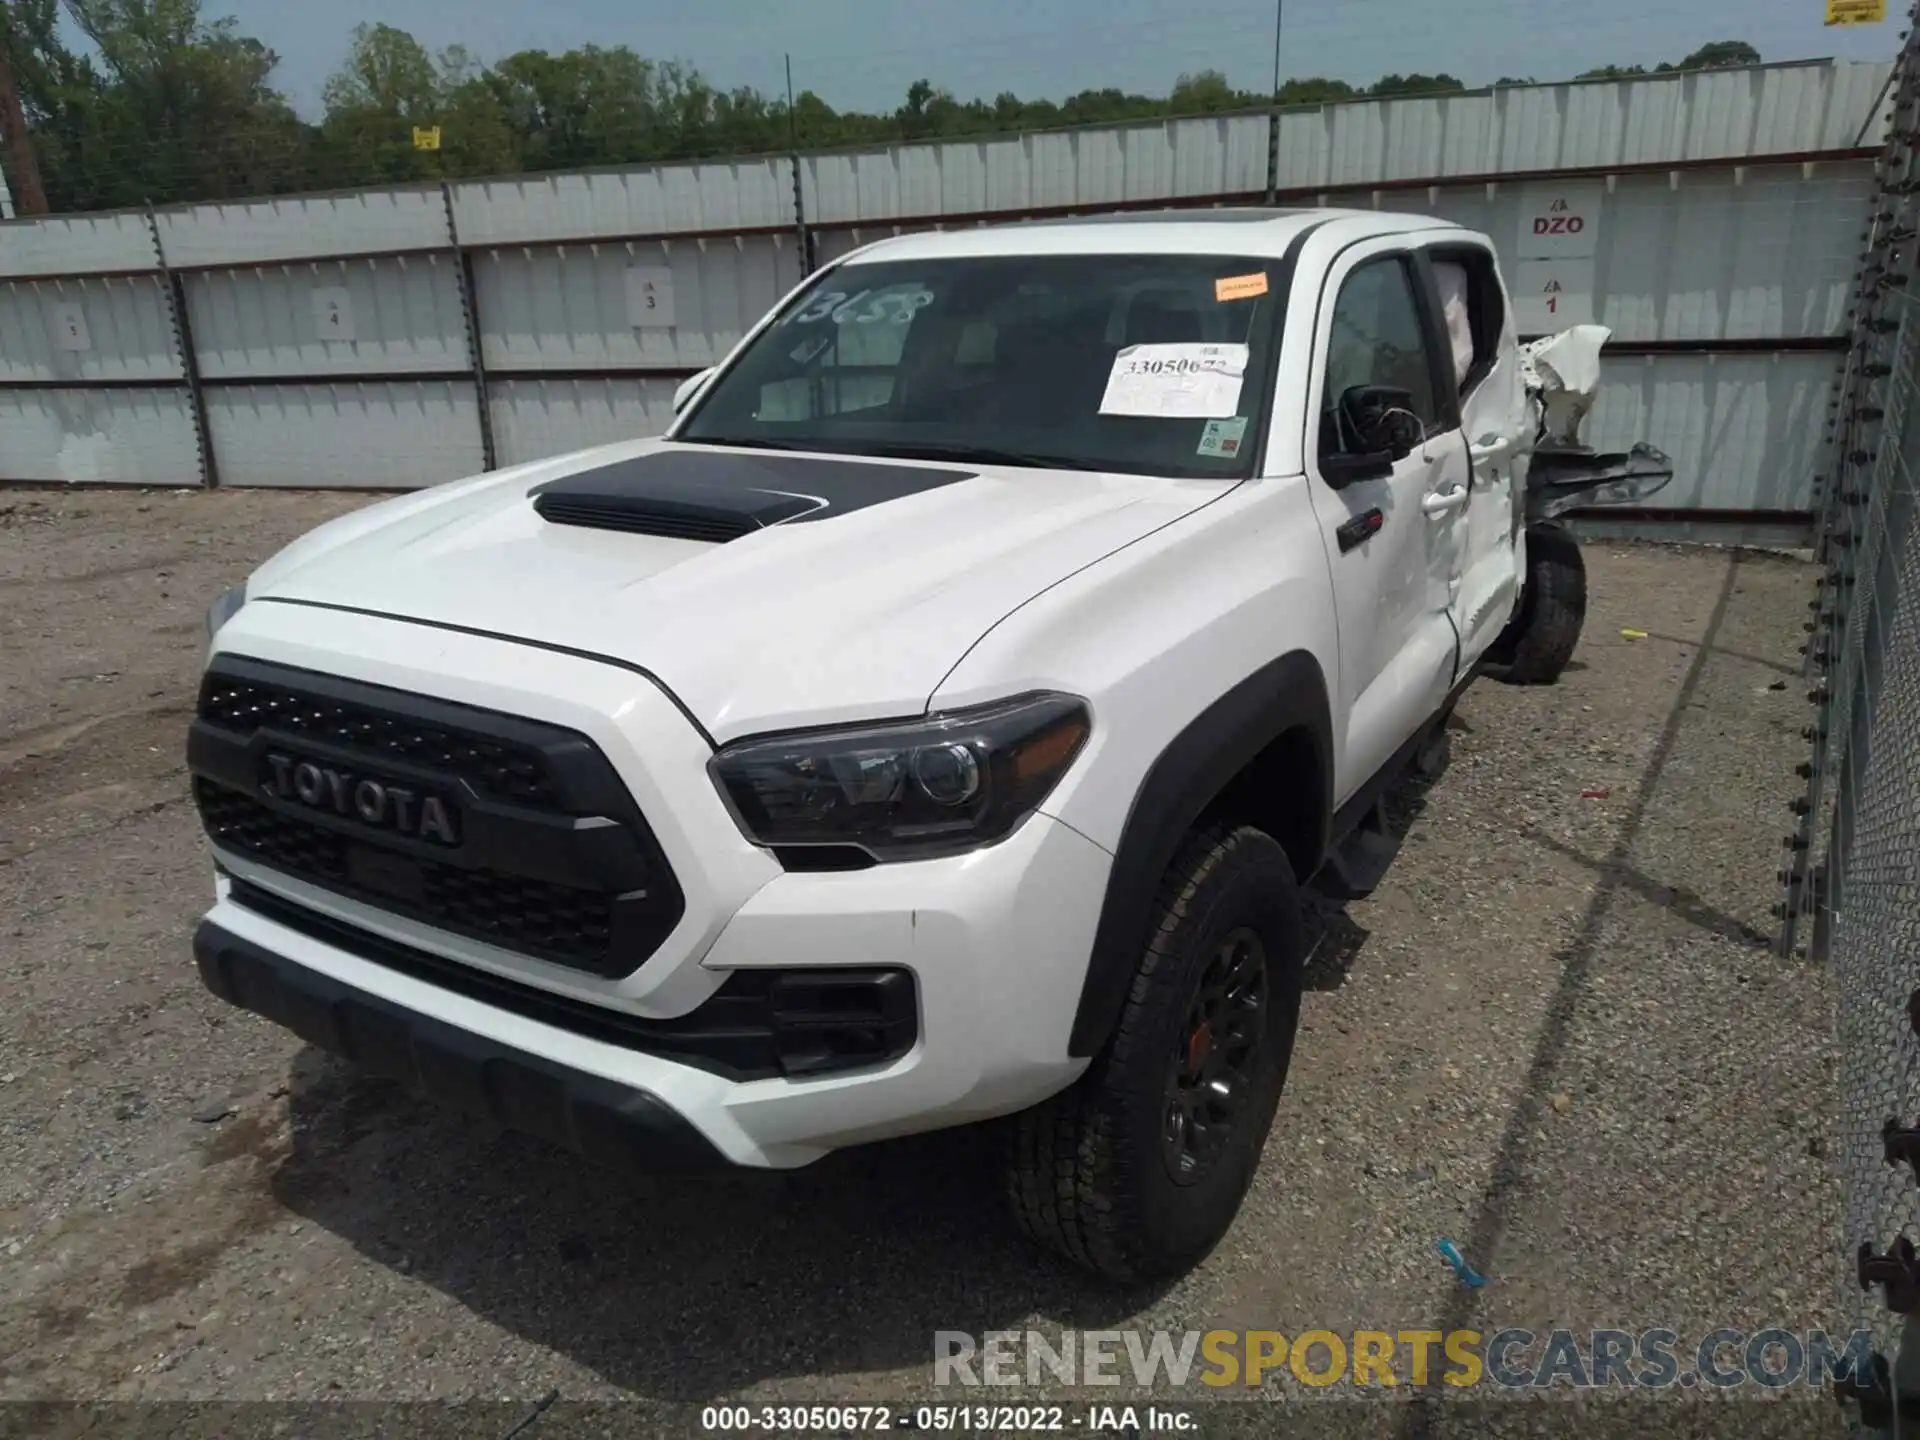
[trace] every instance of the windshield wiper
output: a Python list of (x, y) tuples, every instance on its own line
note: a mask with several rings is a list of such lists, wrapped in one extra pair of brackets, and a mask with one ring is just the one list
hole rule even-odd
[(1097, 471), (1106, 468), (1097, 462), (1065, 456), (1054, 456), (960, 443), (924, 442), (913, 441), (845, 449), (844, 453), (865, 455), (881, 458), (944, 460), (1033, 468), (1044, 468), (1085, 471)]

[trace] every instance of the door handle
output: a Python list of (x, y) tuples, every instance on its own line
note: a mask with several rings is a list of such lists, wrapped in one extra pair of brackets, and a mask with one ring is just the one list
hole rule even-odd
[(1437, 517), (1466, 504), (1470, 494), (1465, 487), (1456, 485), (1446, 490), (1429, 493), (1421, 501), (1422, 512), (1431, 517)]
[(1510, 435), (1487, 435), (1469, 445), (1470, 460), (1475, 464), (1481, 464), (1504, 458), (1517, 447), (1517, 437)]
[(1335, 533), (1340, 553), (1345, 554), (1356, 548), (1380, 530), (1384, 523), (1384, 513), (1378, 508), (1371, 508), (1336, 527)]

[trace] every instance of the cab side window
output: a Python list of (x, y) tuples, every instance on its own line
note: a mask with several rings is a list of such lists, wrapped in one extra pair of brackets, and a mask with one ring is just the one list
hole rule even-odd
[[(1406, 257), (1392, 256), (1364, 262), (1345, 277), (1334, 303), (1320, 419), (1321, 454), (1359, 454), (1371, 447), (1356, 420), (1390, 402), (1390, 407), (1410, 410), (1430, 434), (1438, 429), (1439, 409), (1425, 331), (1415, 297), (1413, 272)], [(1369, 391), (1400, 392), (1395, 396), (1367, 395)]]
[(1478, 245), (1438, 245), (1429, 252), (1443, 321), (1452, 354), (1452, 368), (1462, 398), (1471, 393), (1499, 362), (1508, 318), (1498, 271), (1492, 253)]

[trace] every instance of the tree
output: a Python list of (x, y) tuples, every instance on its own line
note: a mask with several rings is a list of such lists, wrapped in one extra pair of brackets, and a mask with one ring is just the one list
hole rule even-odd
[(1761, 53), (1749, 43), (1738, 41), (1716, 41), (1703, 46), (1676, 63), (1661, 62), (1650, 71), (1645, 65), (1605, 66), (1581, 72), (1575, 78), (1579, 80), (1632, 78), (1652, 74), (1678, 73), (1707, 69), (1757, 65), (1762, 63)]
[(1417, 73), (1404, 76), (1393, 74), (1385, 76), (1366, 91), (1367, 96), (1377, 98), (1390, 98), (1465, 91), (1466, 87), (1463, 81), (1444, 73), (1432, 76)]
[(845, 143), (849, 138), (836, 111), (811, 90), (802, 90), (795, 99), (793, 109), (793, 134), (800, 148), (824, 148)]
[(412, 122), (430, 118), (440, 98), (440, 76), (426, 50), (411, 34), (382, 23), (370, 25), (356, 26), (345, 65), (324, 84), (323, 101), (328, 112), (374, 111)]
[(16, 213), (27, 216), (44, 215), (48, 208), (33, 138), (29, 130), (12, 57), (15, 46), (10, 13), (0, 6), (0, 147), (4, 147), (7, 173), (10, 178)]
[(927, 79), (921, 78), (914, 81), (909, 85), (904, 103), (895, 113), (901, 134), (910, 138), (925, 135), (928, 131), (927, 109), (938, 93)]
[(535, 170), (633, 162), (659, 154), (663, 132), (671, 127), (662, 117), (658, 102), (661, 78), (656, 67), (625, 46), (606, 49), (590, 46), (556, 56), (543, 51), (523, 51), (507, 57), (478, 80), (478, 89), (487, 93), (515, 142), (521, 163)]
[(279, 57), (255, 39), (239, 34), (232, 19), (204, 22), (196, 0), (66, 0), (66, 12), (99, 53), (103, 74), (59, 54), (55, 36), (42, 54), (52, 81), (54, 107), (65, 107), (69, 146), (61, 183), (85, 206), (119, 206), (164, 201), (181, 194), (218, 199), (296, 188), (303, 182), (304, 127), (269, 81)]
[[(525, 168), (525, 132), (516, 131), (511, 84), (487, 69), (461, 45), (449, 46), (433, 57), (411, 33), (383, 24), (357, 26), (345, 64), (323, 86), (326, 112), (316, 146), (318, 167), (329, 183), (343, 186), (369, 183), (367, 176), (390, 182), (437, 175), (499, 173)], [(440, 149), (428, 151), (415, 147), (414, 130), (440, 128)]]
[(1680, 61), (1674, 68), (1682, 71), (1760, 65), (1762, 61), (1760, 52), (1750, 44), (1738, 41), (1716, 41), (1703, 46)]
[(1232, 87), (1224, 74), (1216, 70), (1206, 70), (1195, 74), (1181, 74), (1176, 80), (1167, 102), (1169, 111), (1176, 115), (1213, 113), (1247, 108), (1251, 105), (1260, 103), (1258, 98), (1243, 94)]
[(1348, 82), (1317, 77), (1301, 79), (1289, 79), (1280, 86), (1278, 100), (1281, 105), (1318, 105), (1354, 99), (1361, 93)]
[[(788, 102), (747, 87), (721, 90), (691, 65), (643, 56), (626, 46), (521, 51), (489, 64), (457, 44), (434, 52), (406, 31), (380, 23), (356, 28), (341, 68), (326, 82), (321, 124), (302, 123), (272, 84), (278, 57), (227, 19), (205, 21), (198, 0), (0, 0), (0, 59), (10, 63), (20, 102), (17, 120), (0, 100), (0, 142), (23, 133), (37, 153), (50, 210), (65, 211), (239, 197), (323, 186), (356, 187), (431, 178), (621, 165), (898, 141), (1143, 122), (1262, 106), (1267, 93), (1240, 91), (1218, 70), (1182, 73), (1163, 97), (1097, 87), (1062, 98), (960, 98), (925, 76), (911, 81), (899, 106), (881, 114), (837, 110), (811, 90)], [(1271, 97), (1286, 106), (1460, 92), (1465, 84), (1453, 75), (1389, 74), (1366, 86), (1322, 77), (1292, 77)], [(1670, 64), (1601, 68), (1586, 76), (1628, 76), (1758, 63), (1758, 51), (1742, 41), (1715, 41)], [(61, 35), (62, 8), (92, 45), (87, 53), (69, 49)], [(425, 152), (414, 146), (414, 127), (439, 127), (440, 149)]]

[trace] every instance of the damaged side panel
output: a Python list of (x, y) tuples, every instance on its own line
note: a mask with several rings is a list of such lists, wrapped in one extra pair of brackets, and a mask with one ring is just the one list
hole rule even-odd
[(1671, 459), (1650, 444), (1636, 443), (1629, 452), (1598, 453), (1580, 442), (1579, 430), (1597, 395), (1601, 350), (1612, 332), (1603, 325), (1580, 325), (1520, 348), (1521, 370), (1538, 422), (1526, 483), (1525, 518), (1528, 523), (1546, 520), (1576, 508), (1637, 503), (1658, 492), (1673, 479)]
[(1535, 449), (1530, 466), (1526, 510), (1528, 521), (1542, 521), (1580, 507), (1632, 504), (1660, 491), (1674, 478), (1672, 462), (1662, 451), (1640, 442), (1628, 452), (1597, 453), (1583, 447)]

